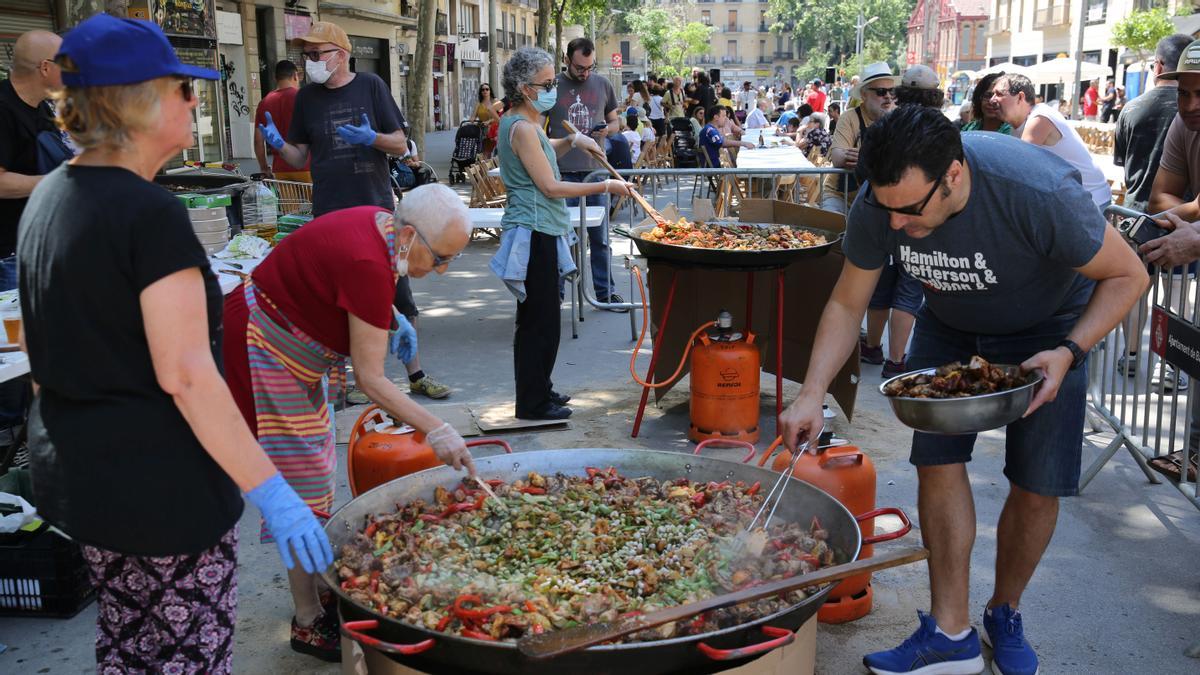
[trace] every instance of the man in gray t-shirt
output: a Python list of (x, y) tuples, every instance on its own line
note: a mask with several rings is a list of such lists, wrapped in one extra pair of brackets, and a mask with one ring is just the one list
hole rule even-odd
[[(1044, 379), (1024, 417), (1006, 427), (1005, 475), (1011, 488), (997, 528), (996, 586), (982, 619), (992, 646), (997, 672), (1035, 672), (1038, 658), (1024, 637), (1016, 607), (1055, 529), (1059, 497), (1077, 492), (1087, 384), (1086, 353), (1122, 319), (1147, 286), (1146, 269), (1114, 229), (1108, 228), (1074, 168), (1045, 150), (993, 132), (960, 134), (939, 109), (904, 105), (863, 131), (860, 161), (868, 176), (848, 215), (843, 272), (822, 315), (801, 393), (781, 418), (781, 434), (791, 449), (802, 436), (814, 437), (823, 426), (822, 403), (830, 382), (852, 351), (865, 310), (884, 264), (890, 255), (925, 286), (926, 307), (918, 313), (908, 364), (915, 370), (980, 356), (993, 362), (1042, 371)], [(977, 672), (983, 668), (978, 632), (971, 627), (968, 592), (975, 524), (967, 469), (976, 435), (937, 435), (915, 432), (909, 461), (917, 467), (921, 528), (930, 556), (932, 610), (916, 633), (897, 648), (868, 655), (863, 661), (875, 672), (909, 672), (933, 659), (946, 665), (939, 672)]]
[[(589, 38), (578, 38), (568, 43), (566, 51), (566, 70), (557, 76), (557, 104), (547, 112), (547, 135), (552, 139), (565, 137), (569, 134), (562, 121), (570, 121), (580, 132), (589, 133), (603, 148), (608, 144), (604, 141), (609, 136), (620, 137), (616, 94), (608, 80), (594, 72), (596, 59), (595, 46)], [(608, 241), (608, 209), (600, 226), (588, 228), (589, 246), (591, 250), (591, 274), (596, 297), (602, 302), (623, 303), (624, 299), (615, 294), (610, 272), (611, 250)], [(580, 149), (572, 149), (557, 160), (563, 181), (583, 182), (588, 174), (603, 167)], [(586, 199), (589, 206), (608, 205), (607, 195), (595, 195)], [(568, 198), (568, 206), (578, 207), (578, 198)]]

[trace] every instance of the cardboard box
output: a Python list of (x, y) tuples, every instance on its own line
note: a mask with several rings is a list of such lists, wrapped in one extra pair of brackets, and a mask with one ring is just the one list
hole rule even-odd
[[(722, 308), (733, 313), (735, 328), (742, 329), (746, 324), (749, 277), (753, 278), (751, 329), (760, 348), (764, 371), (773, 373), (775, 369), (775, 350), (776, 296), (779, 270), (757, 272), (729, 271), (713, 268), (679, 267), (659, 259), (648, 259), (651, 306), (651, 329), (657, 341), (673, 273), (678, 276), (673, 304), (654, 373), (655, 380), (661, 382), (670, 376), (678, 365), (690, 334), (702, 323), (714, 320)], [(825, 256), (798, 260), (784, 271), (783, 376), (792, 381), (803, 382), (820, 317), (841, 271), (844, 259), (838, 245)], [(741, 204), (740, 217), (746, 222), (804, 225), (837, 232), (844, 231), (844, 216), (793, 203), (773, 200), (747, 200)], [(859, 378), (859, 354), (856, 346), (828, 389), (849, 419), (853, 414)], [(655, 388), (656, 400), (660, 400), (672, 387)]]

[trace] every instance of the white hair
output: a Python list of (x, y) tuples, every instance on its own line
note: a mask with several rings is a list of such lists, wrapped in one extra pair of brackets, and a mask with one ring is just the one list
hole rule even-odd
[(417, 223), (425, 230), (426, 236), (439, 236), (447, 227), (458, 227), (469, 235), (472, 228), (469, 211), (459, 195), (448, 186), (438, 183), (432, 183), (417, 187), (405, 193), (395, 212), (396, 221), (410, 224)]

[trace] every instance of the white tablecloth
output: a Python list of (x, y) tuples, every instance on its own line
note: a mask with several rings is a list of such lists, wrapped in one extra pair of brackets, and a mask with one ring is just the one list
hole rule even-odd
[[(470, 208), (469, 210), (474, 229), (497, 228), (501, 227), (501, 219), (505, 209), (501, 208)], [(603, 221), (604, 207), (600, 206), (591, 206), (586, 208), (587, 227), (596, 227), (601, 225)], [(568, 212), (572, 222), (572, 228), (578, 224), (578, 206), (568, 208)]]
[[(216, 275), (223, 295), (227, 295), (241, 285), (242, 279), (236, 275), (223, 273), (222, 270), (238, 272), (249, 275), (266, 257), (261, 258), (225, 259), (209, 258), (211, 268)], [(241, 267), (234, 267), (235, 264)]]
[(6, 382), (26, 374), (30, 372), (29, 358), (24, 352), (14, 352), (0, 353), (0, 382)]
[(743, 148), (738, 151), (736, 162), (737, 168), (746, 169), (774, 169), (783, 173), (805, 169), (814, 168), (801, 151), (793, 147), (761, 148)]

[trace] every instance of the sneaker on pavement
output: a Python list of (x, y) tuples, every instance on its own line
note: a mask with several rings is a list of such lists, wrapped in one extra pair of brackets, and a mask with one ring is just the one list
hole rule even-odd
[(894, 649), (869, 654), (863, 658), (864, 665), (873, 673), (880, 675), (912, 674), (917, 675), (975, 675), (983, 670), (984, 666), (978, 633), (973, 627), (965, 638), (956, 641), (938, 632), (936, 623), (932, 616), (918, 611), (920, 626), (915, 633)]
[(906, 373), (906, 360), (903, 359), (899, 362), (895, 362), (889, 359), (886, 359), (881, 370), (881, 375), (884, 380)]
[(859, 345), (860, 347), (860, 360), (865, 363), (876, 365), (881, 365), (884, 361), (882, 345), (871, 347), (867, 345), (865, 338), (860, 337)]
[[(625, 303), (623, 297), (615, 293), (599, 301), (603, 303), (614, 303), (616, 304)], [(629, 308), (604, 308), (608, 311), (616, 313), (629, 313)]]
[(415, 382), (410, 382), (410, 392), (414, 394), (421, 394), (433, 399), (442, 399), (448, 397), (451, 392), (450, 387), (438, 382), (427, 375)]
[(1160, 360), (1156, 367), (1152, 378), (1150, 384), (1153, 389), (1160, 389), (1164, 392), (1185, 391), (1188, 389), (1190, 383), (1187, 374), (1179, 371), (1172, 366)]
[(1037, 675), (1039, 668), (1037, 655), (1024, 636), (1021, 615), (1007, 604), (985, 609), (983, 617), (984, 632), (982, 640), (993, 649), (992, 670), (995, 675)]
[(1116, 365), (1116, 369), (1118, 374), (1128, 377), (1132, 377), (1136, 376), (1138, 365), (1138, 355), (1127, 355), (1119, 356)]

